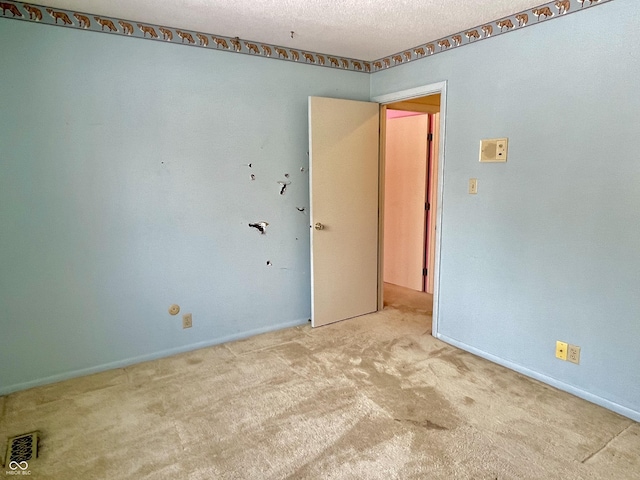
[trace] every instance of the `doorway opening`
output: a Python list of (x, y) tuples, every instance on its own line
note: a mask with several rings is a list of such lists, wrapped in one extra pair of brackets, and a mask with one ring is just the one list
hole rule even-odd
[(435, 271), (436, 210), (437, 204), (441, 94), (437, 93), (390, 103), (381, 106), (381, 224), (381, 266), (383, 306), (410, 310), (431, 316), (433, 311), (433, 298)]
[(384, 167), (386, 111), (387, 105), (407, 101), (413, 110), (423, 113), (419, 102), (410, 102), (421, 97), (440, 94), (440, 121), (434, 123), (440, 140), (432, 142), (439, 148), (432, 165), (437, 177), (428, 176), (438, 187), (432, 190), (430, 211), (434, 219), (435, 240), (431, 242), (435, 254), (426, 257), (432, 265), (433, 286), (432, 333), (438, 338), (438, 312), (442, 211), (442, 188), (445, 162), (444, 147), (446, 120), (446, 81), (373, 97), (370, 102), (313, 97), (309, 97), (309, 171), (311, 275), (311, 320), (314, 327), (384, 309), (384, 267), (383, 263), (384, 243)]

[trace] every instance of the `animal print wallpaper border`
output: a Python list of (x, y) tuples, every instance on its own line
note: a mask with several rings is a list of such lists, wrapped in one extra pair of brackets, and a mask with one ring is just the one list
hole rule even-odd
[(84, 30), (132, 37), (263, 57), (312, 65), (368, 73), (391, 68), (523, 28), (587, 9), (613, 0), (555, 0), (529, 10), (524, 11), (430, 42), (376, 60), (370, 61), (305, 51), (232, 37), (228, 37), (108, 17), (103, 17), (67, 10), (51, 8), (9, 0), (0, 1), (1, 18), (20, 20)]
[(555, 0), (530, 9), (525, 10), (503, 18), (482, 24), (455, 34), (402, 51), (395, 54), (372, 61), (370, 66), (373, 72), (397, 66), (402, 64), (431, 56), (446, 51), (517, 30), (569, 14), (579, 12), (594, 6), (606, 3), (613, 0)]

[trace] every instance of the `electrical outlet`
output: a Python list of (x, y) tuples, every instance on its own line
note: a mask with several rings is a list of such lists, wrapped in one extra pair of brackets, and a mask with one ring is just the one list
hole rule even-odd
[(580, 363), (580, 350), (581, 350), (579, 346), (571, 345), (569, 343), (567, 351), (567, 359), (568, 361), (573, 363), (578, 364)]
[(557, 341), (556, 344), (556, 354), (555, 352), (556, 357), (560, 359), (565, 361), (567, 360), (567, 356), (568, 344), (565, 342)]
[(192, 314), (190, 313), (185, 313), (182, 318), (183, 319), (182, 323), (183, 325), (183, 329), (190, 328), (192, 327)]

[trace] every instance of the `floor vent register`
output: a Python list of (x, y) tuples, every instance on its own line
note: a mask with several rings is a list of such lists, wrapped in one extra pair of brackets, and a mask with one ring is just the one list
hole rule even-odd
[(5, 466), (8, 467), (11, 465), (24, 465), (36, 458), (38, 454), (39, 432), (32, 432), (30, 433), (22, 434), (8, 439), (7, 444), (7, 451), (6, 455)]

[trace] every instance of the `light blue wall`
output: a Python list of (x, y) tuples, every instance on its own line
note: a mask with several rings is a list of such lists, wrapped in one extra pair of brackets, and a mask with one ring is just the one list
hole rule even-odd
[[(310, 317), (309, 240), (308, 215), (295, 207), (308, 207), (307, 98), (310, 94), (366, 100), (370, 97), (368, 75), (226, 53), (0, 19), (0, 239), (0, 394), (33, 385), (304, 322)], [(182, 330), (181, 315), (171, 318), (166, 310), (174, 302), (193, 315), (193, 329)], [(267, 236), (248, 227), (248, 222), (269, 221)], [(292, 182), (283, 196), (278, 181)]]
[[(617, 0), (597, 7), (372, 75), (372, 97), (441, 81), (448, 81), (438, 333), (441, 338), (640, 420), (640, 175), (640, 57), (638, 47), (640, 12), (636, 0)], [(509, 136), (509, 158), (507, 164), (482, 164), (478, 162), (479, 139)], [(580, 366), (553, 357), (556, 339), (583, 347)], [(478, 178), (478, 195), (467, 195), (468, 178)]]

